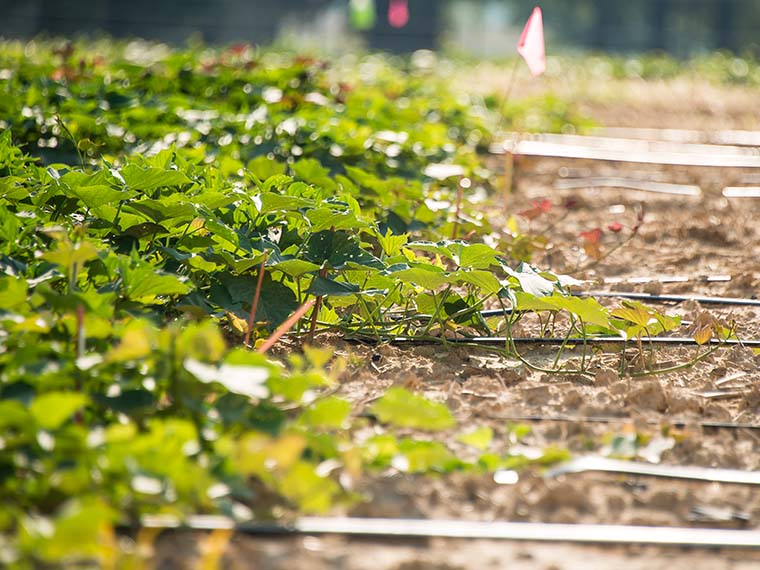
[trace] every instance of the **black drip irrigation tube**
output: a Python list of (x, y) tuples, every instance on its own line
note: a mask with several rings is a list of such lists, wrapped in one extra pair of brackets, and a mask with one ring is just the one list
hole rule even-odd
[[(504, 416), (489, 415), (483, 416), (487, 419), (511, 422), (554, 423), (575, 423), (580, 424), (584, 423), (595, 424), (615, 424), (634, 423), (642, 420), (629, 417), (587, 416), (555, 415), (536, 415), (526, 414), (524, 415), (510, 415)], [(645, 424), (655, 426), (668, 426), (681, 429), (694, 425), (702, 428), (738, 430), (742, 429), (753, 430), (760, 430), (760, 424), (739, 423), (704, 420), (689, 421), (685, 420), (671, 420), (663, 421), (652, 419), (648, 419)]]
[(154, 516), (143, 518), (142, 528), (172, 531), (180, 530), (201, 531), (230, 530), (237, 533), (255, 536), (334, 535), (381, 538), (432, 538), (477, 539), (619, 545), (654, 545), (693, 548), (723, 548), (760, 549), (760, 531), (693, 528), (629, 526), (623, 525), (492, 522), (453, 520), (400, 519), (332, 517), (302, 517), (288, 524), (264, 523), (238, 523), (226, 517), (214, 516), (192, 516), (182, 520), (171, 517)]
[[(590, 337), (586, 338), (540, 337), (519, 337), (515, 338), (501, 337), (446, 337), (445, 342), (451, 344), (463, 344), (491, 346), (499, 346), (511, 343), (525, 345), (552, 346), (560, 345), (573, 346), (584, 345), (591, 346), (610, 345), (630, 345), (638, 340), (619, 337)], [(642, 337), (641, 342), (647, 346), (742, 346), (752, 348), (760, 348), (760, 340), (720, 339), (712, 339), (705, 343), (700, 344), (695, 339), (686, 337)], [(443, 343), (445, 339), (439, 338), (424, 339), (413, 337), (398, 337), (386, 339), (391, 344), (434, 344)]]
[(634, 300), (647, 301), (653, 303), (680, 303), (694, 301), (706, 305), (749, 306), (760, 307), (760, 299), (756, 299), (704, 296), (678, 295), (657, 295), (645, 293), (629, 292), (619, 292), (592, 291), (588, 292), (573, 293), (573, 295), (583, 297), (596, 297), (619, 298)]
[[(747, 306), (760, 307), (760, 299), (683, 295), (657, 295), (645, 293), (631, 292), (596, 291), (588, 292), (572, 292), (571, 296), (582, 297), (592, 297), (617, 298), (642, 301), (653, 303), (680, 303), (691, 301), (706, 305), (741, 306)], [(472, 314), (478, 314), (484, 318), (499, 317), (527, 311), (522, 311), (511, 308), (476, 311)], [(417, 315), (421, 318), (431, 318), (431, 315)]]
[[(579, 297), (594, 297), (617, 298), (650, 302), (651, 303), (680, 303), (692, 301), (705, 305), (742, 306), (747, 306), (760, 307), (760, 299), (682, 295), (657, 295), (645, 293), (629, 292), (595, 291), (588, 292), (573, 292), (572, 295)], [(485, 318), (502, 316), (513, 313), (512, 309), (481, 310), (480, 314)]]

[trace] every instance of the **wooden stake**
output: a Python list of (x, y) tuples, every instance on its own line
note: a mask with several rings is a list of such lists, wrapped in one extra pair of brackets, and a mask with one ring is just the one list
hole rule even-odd
[(292, 314), (256, 351), (260, 353), (265, 353), (287, 332), (306, 314), (311, 307), (315, 305), (317, 300), (311, 299), (307, 301)]
[(244, 340), (244, 346), (250, 346), (250, 340), (257, 310), (265, 271), (265, 266), (268, 256), (268, 251), (264, 251), (264, 256), (259, 269), (257, 284), (252, 302), (252, 305), (247, 328)]
[(508, 197), (512, 192), (514, 183), (515, 167), (514, 155), (511, 151), (506, 151), (505, 158), (504, 166), (505, 164), (504, 181), (504, 190), (503, 195), (504, 197), (505, 207), (508, 202)]

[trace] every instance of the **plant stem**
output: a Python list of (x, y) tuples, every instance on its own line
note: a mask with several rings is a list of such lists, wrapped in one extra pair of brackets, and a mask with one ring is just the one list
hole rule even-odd
[(253, 299), (246, 332), (244, 340), (244, 346), (250, 346), (250, 340), (260, 297), (265, 271), (265, 266), (268, 256), (268, 251), (264, 250), (264, 256), (260, 265), (257, 283)]
[[(432, 326), (435, 322), (439, 322), (439, 315), (445, 301), (452, 287), (449, 284), (442, 294), (441, 300), (436, 302), (436, 307), (433, 315), (432, 315), (430, 320), (423, 330), (421, 336), (427, 335)], [(435, 293), (433, 293), (433, 298), (436, 299)]]
[[(309, 342), (313, 342), (313, 339), (317, 323), (318, 314), (321, 307), (322, 301), (322, 296), (317, 296), (314, 306), (314, 310), (312, 315), (309, 332)], [(319, 277), (325, 278), (327, 274), (327, 267), (323, 266), (319, 273)]]
[(461, 208), (463, 197), (463, 189), (462, 180), (461, 177), (458, 183), (457, 196), (455, 213), (455, 217), (452, 230), (452, 240), (456, 240), (458, 231), (459, 221), (461, 212)]

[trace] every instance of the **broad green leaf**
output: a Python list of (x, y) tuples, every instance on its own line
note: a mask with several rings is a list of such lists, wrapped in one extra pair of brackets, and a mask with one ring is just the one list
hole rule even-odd
[(122, 335), (119, 344), (108, 352), (105, 357), (106, 362), (122, 362), (142, 359), (150, 355), (152, 351), (153, 339), (154, 336), (148, 325), (139, 321), (132, 321)]
[(336, 186), (335, 182), (330, 176), (329, 170), (325, 168), (315, 159), (308, 158), (302, 159), (291, 165), (291, 169), (296, 177), (308, 184), (313, 184), (328, 190), (335, 190)]
[[(269, 177), (264, 180), (262, 190), (267, 193), (270, 193), (275, 190), (280, 190), (287, 187), (293, 183), (293, 177), (282, 174), (276, 174)], [(278, 194), (272, 194), (272, 196), (276, 196)]]
[(9, 427), (22, 427), (29, 423), (29, 412), (25, 406), (20, 401), (12, 400), (0, 400), (0, 428), (5, 429)]
[(352, 212), (337, 212), (328, 208), (319, 208), (306, 211), (306, 218), (312, 223), (312, 231), (316, 233), (325, 230), (346, 230), (363, 229), (369, 227), (367, 223), (358, 219)]
[(328, 397), (317, 401), (304, 410), (299, 419), (299, 423), (308, 427), (317, 428), (323, 428), (344, 429), (348, 426), (347, 421), (351, 412), (351, 405), (347, 400), (333, 396)]
[(320, 266), (304, 260), (296, 259), (288, 259), (290, 260), (281, 261), (273, 265), (273, 268), (281, 271), (290, 276), (295, 277), (320, 270)]
[(461, 267), (471, 269), (487, 269), (493, 266), (499, 266), (498, 253), (492, 248), (484, 244), (457, 244), (448, 247), (457, 254), (459, 259), (458, 263)]
[(312, 295), (317, 296), (343, 296), (354, 295), (360, 291), (360, 287), (351, 283), (341, 282), (328, 278), (317, 276), (312, 282), (307, 292)]
[(272, 176), (277, 175), (283, 175), (287, 169), (285, 164), (269, 158), (265, 156), (259, 156), (249, 161), (247, 166), (248, 170), (261, 181), (265, 181)]
[(355, 237), (344, 231), (322, 231), (311, 235), (306, 245), (304, 257), (309, 261), (320, 265), (325, 264), (331, 268), (339, 270), (347, 268), (351, 264), (379, 269), (384, 266), (376, 257), (361, 248)]
[(195, 206), (188, 202), (176, 200), (160, 200), (145, 199), (138, 201), (133, 201), (124, 209), (136, 211), (149, 218), (154, 222), (159, 223), (170, 219), (174, 219), (188, 221), (193, 219), (197, 216), (198, 212)]
[(501, 265), (507, 273), (518, 281), (523, 291), (538, 297), (550, 295), (556, 290), (556, 283), (545, 278), (538, 274), (536, 270), (527, 264), (521, 263), (514, 271), (505, 264)]
[(142, 191), (148, 193), (162, 187), (175, 187), (190, 183), (192, 182), (185, 174), (176, 170), (167, 170), (154, 167), (142, 168), (136, 165), (127, 165), (119, 172), (129, 188)]
[(296, 211), (307, 208), (312, 208), (314, 205), (314, 201), (309, 199), (303, 198), (296, 196), (283, 195), (270, 192), (265, 192), (256, 196), (254, 200), (258, 202), (258, 208), (261, 213), (271, 213), (281, 211)]
[(49, 392), (36, 397), (31, 404), (30, 411), (36, 422), (41, 428), (49, 430), (54, 430), (58, 428), (78, 410), (88, 402), (88, 398), (84, 394), (72, 392)]
[(394, 236), (389, 228), (384, 236), (378, 232), (377, 237), (378, 241), (382, 248), (385, 255), (390, 257), (398, 255), (401, 253), (401, 249), (408, 241), (408, 234), (395, 235)]
[(189, 286), (181, 281), (178, 277), (165, 273), (159, 272), (150, 268), (145, 267), (130, 270), (123, 275), (125, 294), (130, 300), (148, 303), (153, 302), (159, 297), (167, 297), (187, 294), (190, 290)]
[[(243, 274), (255, 268), (258, 269), (264, 259), (264, 252), (257, 252), (251, 257), (238, 258), (231, 253), (226, 251), (219, 251), (212, 255), (214, 259), (223, 261), (232, 269), (234, 273)], [(279, 255), (275, 252), (267, 258), (267, 264), (271, 260), (275, 260)]]
[(64, 504), (55, 517), (51, 534), (39, 542), (40, 547), (36, 553), (39, 557), (52, 563), (65, 559), (82, 558), (106, 558), (108, 554), (108, 547), (103, 544), (104, 533), (112, 532), (111, 525), (116, 518), (116, 513), (101, 500), (86, 497), (73, 499)]
[(496, 294), (501, 290), (502, 286), (498, 279), (491, 272), (482, 270), (474, 270), (466, 271), (460, 270), (450, 275), (450, 282), (459, 284), (466, 283), (474, 285), (480, 289), (483, 294), (491, 295)]
[(373, 466), (382, 467), (386, 467), (390, 465), (391, 461), (398, 453), (398, 440), (394, 435), (385, 433), (383, 434), (375, 435), (366, 440), (362, 447), (362, 455), (365, 461)]
[(456, 262), (455, 255), (448, 246), (451, 242), (445, 241), (441, 242), (416, 241), (408, 243), (406, 247), (411, 250), (426, 251), (424, 252), (436, 254)]
[(0, 244), (4, 242), (9, 245), (15, 243), (18, 238), (18, 233), (21, 226), (20, 222), (16, 215), (8, 210), (0, 203)]
[(304, 435), (296, 433), (285, 433), (275, 439), (263, 433), (249, 432), (241, 436), (237, 443), (234, 458), (237, 469), (244, 475), (257, 475), (264, 478), (271, 477), (271, 472), (280, 473), (288, 471), (298, 463), (307, 445), (307, 441)]
[(43, 259), (62, 266), (70, 273), (75, 266), (80, 269), (84, 263), (97, 257), (99, 251), (97, 247), (88, 241), (83, 241), (75, 243), (65, 240), (57, 241), (56, 249), (47, 252), (42, 255)]
[(436, 441), (421, 441), (407, 439), (400, 441), (399, 450), (404, 460), (400, 461), (394, 460), (393, 465), (407, 473), (425, 473), (433, 471), (447, 473), (459, 467), (463, 464), (449, 451), (443, 443)]
[(554, 299), (556, 299), (557, 305), (573, 314), (579, 318), (585, 323), (607, 328), (611, 328), (609, 317), (608, 310), (597, 302), (596, 299), (589, 297), (562, 296), (555, 294)]
[(280, 492), (302, 510), (308, 513), (327, 513), (340, 493), (340, 488), (337, 483), (328, 477), (319, 475), (313, 465), (303, 461), (296, 464), (282, 479), (279, 485)]
[(136, 192), (117, 190), (105, 185), (93, 185), (91, 186), (70, 187), (70, 192), (89, 208), (96, 208), (106, 204), (117, 203), (120, 201), (129, 199), (136, 195)]
[(176, 342), (176, 354), (197, 359), (204, 361), (217, 362), (223, 358), (227, 348), (223, 335), (217, 324), (208, 320), (204, 320), (196, 323), (192, 323), (185, 325)]
[(622, 319), (639, 326), (645, 328), (648, 326), (656, 324), (657, 320), (651, 311), (647, 309), (644, 305), (637, 303), (623, 302), (624, 306), (623, 307), (612, 310), (611, 315), (612, 317)]
[(520, 311), (558, 311), (561, 310), (553, 296), (538, 296), (528, 293), (520, 291), (515, 291), (514, 296), (516, 303), (516, 309)]
[(406, 283), (410, 283), (421, 286), (427, 290), (432, 291), (449, 282), (449, 278), (442, 269), (431, 265), (418, 265), (414, 267), (394, 272), (391, 274), (394, 278)]
[(228, 205), (236, 201), (239, 197), (232, 193), (212, 192), (203, 192), (203, 193), (195, 195), (187, 199), (194, 204), (200, 205), (205, 207), (209, 210), (213, 211)]
[(634, 327), (630, 327), (626, 330), (626, 326), (618, 327), (626, 331), (627, 337), (638, 336), (642, 333), (650, 335), (654, 335), (677, 329), (681, 322), (680, 317), (671, 317), (663, 315), (655, 310), (645, 306), (639, 302), (626, 300), (622, 303), (623, 307), (612, 310), (610, 316), (616, 319), (620, 319), (629, 323), (633, 323)]
[(18, 278), (3, 276), (0, 279), (0, 308), (6, 310), (10, 310), (26, 303), (28, 287), (27, 282), (24, 278)]
[(489, 447), (493, 439), (493, 429), (487, 426), (483, 426), (470, 431), (469, 431), (458, 436), (457, 440), (465, 444), (473, 447), (484, 452)]
[(450, 411), (444, 404), (433, 402), (422, 396), (413, 393), (401, 387), (393, 387), (371, 406), (371, 412), (376, 415), (381, 422), (403, 427), (414, 428), (429, 431), (437, 431), (447, 429), (453, 426), (456, 422)]
[(212, 215), (203, 215), (203, 224), (205, 229), (212, 233), (214, 237), (223, 240), (221, 243), (225, 241), (236, 249), (240, 246), (240, 239), (237, 233), (227, 225)]

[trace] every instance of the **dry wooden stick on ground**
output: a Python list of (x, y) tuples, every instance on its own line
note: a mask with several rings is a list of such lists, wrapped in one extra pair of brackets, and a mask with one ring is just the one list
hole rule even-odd
[(265, 353), (288, 331), (315, 305), (317, 299), (311, 299), (307, 301), (292, 314), (256, 351), (260, 353)]
[(250, 340), (257, 310), (265, 271), (265, 267), (268, 256), (268, 251), (264, 251), (264, 256), (261, 262), (258, 275), (257, 284), (252, 302), (252, 305), (244, 341), (244, 346), (250, 346)]

